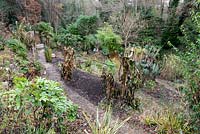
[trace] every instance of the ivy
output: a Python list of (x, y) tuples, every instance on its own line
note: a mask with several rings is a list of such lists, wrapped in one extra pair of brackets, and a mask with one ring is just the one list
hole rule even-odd
[[(191, 121), (190, 126), (194, 132), (194, 133), (198, 133), (200, 130), (199, 126), (200, 122), (200, 83), (200, 50), (200, 13), (198, 9), (199, 8), (194, 8), (191, 12), (191, 16), (187, 18), (181, 28), (182, 31), (184, 35), (181, 39), (180, 37), (181, 42), (185, 44), (185, 49), (182, 53), (181, 51), (180, 54), (185, 61), (187, 62), (187, 66), (185, 69), (185, 78), (187, 85), (184, 89), (184, 91), (186, 95), (186, 100), (189, 104), (189, 106), (191, 109), (190, 118), (191, 116)], [(196, 6), (194, 3), (193, 7), (198, 6), (199, 2), (196, 2)]]

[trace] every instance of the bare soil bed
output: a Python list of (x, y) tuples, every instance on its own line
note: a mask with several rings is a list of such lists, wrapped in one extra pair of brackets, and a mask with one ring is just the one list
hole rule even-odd
[(91, 102), (96, 105), (103, 99), (105, 95), (103, 91), (103, 86), (101, 80), (101, 78), (95, 76), (79, 70), (74, 70), (73, 74), (72, 79), (71, 81), (67, 81), (66, 84), (70, 87), (72, 88), (78, 93), (82, 96), (89, 100)]

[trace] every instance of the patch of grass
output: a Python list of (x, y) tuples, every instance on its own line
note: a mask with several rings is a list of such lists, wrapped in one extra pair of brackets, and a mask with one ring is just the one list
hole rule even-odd
[(153, 115), (149, 116), (148, 116), (144, 119), (144, 123), (149, 126), (156, 126), (156, 131), (160, 134), (181, 134), (179, 133), (189, 134), (190, 127), (189, 129), (188, 126), (188, 125), (182, 117), (182, 115), (178, 113), (171, 110), (166, 110), (162, 112), (158, 112)]
[(177, 80), (175, 79), (179, 78), (183, 77), (184, 67), (185, 67), (184, 62), (180, 57), (173, 54), (171, 54), (169, 55), (164, 57), (164, 61), (162, 70), (161, 71), (161, 75), (164, 79), (171, 80)]

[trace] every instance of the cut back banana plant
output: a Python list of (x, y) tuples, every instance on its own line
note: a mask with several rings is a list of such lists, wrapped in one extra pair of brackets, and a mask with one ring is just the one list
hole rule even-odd
[[(92, 134), (117, 134), (117, 133), (120, 129), (130, 118), (130, 117), (121, 122), (120, 121), (118, 118), (115, 122), (113, 121), (112, 120), (112, 111), (110, 105), (109, 107), (104, 114), (105, 115), (101, 118), (99, 115), (99, 111), (97, 108), (97, 111), (96, 120), (92, 121), (91, 120), (86, 114), (87, 113), (83, 113), (91, 129)], [(86, 130), (86, 134), (90, 134), (87, 132)]]

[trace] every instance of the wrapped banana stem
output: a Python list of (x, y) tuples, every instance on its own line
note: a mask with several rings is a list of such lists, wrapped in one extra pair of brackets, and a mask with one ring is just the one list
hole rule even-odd
[(135, 95), (136, 89), (138, 89), (141, 83), (141, 76), (139, 71), (136, 67), (135, 65), (135, 61), (132, 60), (127, 57), (123, 57), (122, 59), (121, 66), (121, 70), (120, 70), (122, 74), (121, 74), (120, 78), (120, 82), (122, 87), (121, 92), (121, 98), (125, 99), (127, 102), (127, 103), (131, 104), (131, 102), (135, 99)]
[(63, 79), (64, 77), (64, 80), (68, 80), (68, 81), (72, 79), (72, 72), (74, 68), (74, 59), (75, 61), (74, 57), (74, 53), (75, 53), (73, 48), (69, 47), (68, 48), (64, 47), (64, 62), (62, 64), (62, 68), (61, 72), (62, 70), (61, 75)]
[(110, 73), (106, 73), (105, 69), (104, 67), (101, 77), (103, 79), (102, 83), (103, 81), (103, 86), (106, 94), (106, 98), (109, 100), (113, 97), (114, 97), (115, 92), (114, 89), (114, 78), (112, 74)]

